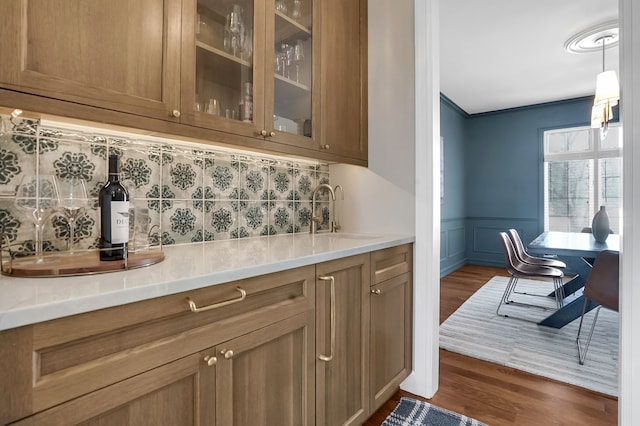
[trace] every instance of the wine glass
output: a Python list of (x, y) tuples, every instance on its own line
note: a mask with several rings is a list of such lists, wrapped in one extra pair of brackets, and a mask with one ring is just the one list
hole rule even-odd
[(44, 224), (54, 211), (59, 202), (59, 195), (57, 183), (55, 176), (51, 175), (24, 175), (16, 191), (16, 195), (14, 203), (17, 208), (24, 210), (30, 213), (34, 223), (36, 236), (35, 245), (36, 254), (42, 261), (43, 243), (43, 230)]
[(72, 178), (58, 181), (60, 200), (59, 204), (67, 220), (69, 227), (69, 237), (67, 241), (67, 249), (72, 255), (76, 239), (75, 225), (77, 220), (84, 212), (87, 206), (88, 200), (85, 181), (80, 178)]
[(300, 0), (293, 0), (293, 5), (291, 13), (291, 18), (296, 21), (299, 21), (302, 16), (302, 1)]
[(300, 67), (301, 63), (304, 58), (304, 50), (302, 41), (298, 40), (293, 48), (293, 61), (295, 62), (295, 66), (296, 82), (300, 82)]

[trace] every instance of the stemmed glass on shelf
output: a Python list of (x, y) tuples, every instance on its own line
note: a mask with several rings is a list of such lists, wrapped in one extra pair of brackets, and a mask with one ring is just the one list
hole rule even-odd
[(73, 178), (58, 181), (60, 200), (60, 207), (66, 218), (69, 226), (69, 237), (67, 241), (67, 249), (72, 255), (76, 239), (76, 221), (84, 212), (88, 203), (87, 193), (85, 181), (80, 178), (73, 177)]
[(43, 228), (45, 223), (58, 206), (59, 200), (59, 192), (56, 178), (52, 175), (40, 174), (42, 175), (24, 175), (20, 183), (17, 188), (14, 204), (16, 207), (29, 213), (35, 226), (35, 252), (38, 257), (38, 261), (42, 261), (43, 243)]
[(301, 63), (304, 58), (304, 52), (303, 43), (301, 40), (297, 40), (297, 41), (293, 48), (293, 62), (295, 62), (295, 76), (296, 82), (300, 82), (300, 69)]

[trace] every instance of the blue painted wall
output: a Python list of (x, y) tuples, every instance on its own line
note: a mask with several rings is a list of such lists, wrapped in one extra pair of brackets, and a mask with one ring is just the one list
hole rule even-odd
[[(445, 145), (445, 198), (442, 208), (442, 226), (445, 250), (455, 236), (448, 234), (450, 229), (458, 227), (460, 218), (464, 218), (465, 253), (463, 260), (455, 256), (448, 258), (450, 251), (441, 256), (441, 273), (448, 273), (464, 263), (503, 266), (502, 253), (496, 233), (509, 228), (517, 228), (526, 244), (543, 230), (543, 162), (542, 139), (544, 130), (556, 128), (589, 125), (592, 97), (582, 98), (488, 113), (467, 115), (444, 96), (441, 100), (441, 127)], [(463, 192), (465, 200), (452, 199), (452, 205), (448, 205), (448, 196), (455, 191)], [(448, 184), (455, 185), (448, 192)]]
[(469, 115), (444, 96), (441, 96), (441, 134), (443, 141), (444, 177), (443, 176), (444, 188), (443, 197), (441, 201), (441, 228), (440, 265), (441, 277), (466, 264), (466, 238), (465, 234), (466, 218), (465, 197), (466, 199), (465, 182), (465, 132)]

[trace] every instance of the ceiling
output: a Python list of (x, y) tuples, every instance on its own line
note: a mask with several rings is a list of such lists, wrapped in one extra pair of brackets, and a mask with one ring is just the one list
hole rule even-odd
[[(618, 0), (539, 0), (533, 1), (515, 0), (445, 0), (440, 2), (440, 68), (441, 92), (469, 114), (473, 114), (560, 100), (594, 95), (596, 75), (602, 70), (602, 52), (577, 54), (567, 52), (564, 47), (565, 41), (588, 28), (618, 18)], [(605, 69), (618, 69), (618, 46), (605, 49)]]

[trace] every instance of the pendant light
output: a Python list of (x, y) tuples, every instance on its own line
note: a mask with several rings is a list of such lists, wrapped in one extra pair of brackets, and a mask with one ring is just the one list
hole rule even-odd
[(603, 140), (607, 133), (609, 122), (613, 117), (613, 112), (612, 108), (618, 104), (620, 97), (620, 93), (618, 79), (615, 70), (605, 71), (605, 53), (606, 43), (613, 38), (606, 35), (597, 39), (596, 42), (602, 45), (602, 72), (597, 76), (596, 85), (596, 91), (591, 116), (591, 128), (601, 128), (601, 136)]

